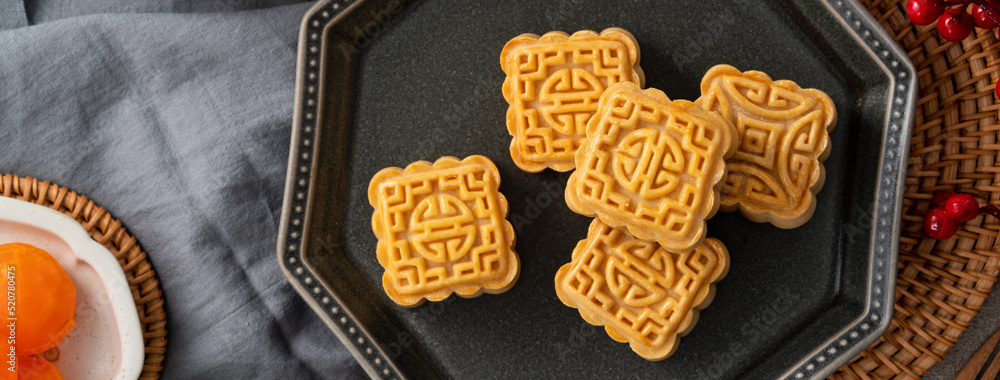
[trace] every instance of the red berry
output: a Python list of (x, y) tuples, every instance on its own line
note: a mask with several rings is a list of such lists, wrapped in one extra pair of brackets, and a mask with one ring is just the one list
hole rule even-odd
[(963, 223), (973, 219), (978, 215), (980, 207), (975, 197), (969, 194), (957, 193), (947, 199), (944, 209), (948, 218), (957, 223)]
[(924, 220), (924, 230), (927, 235), (935, 239), (946, 239), (952, 237), (956, 232), (958, 228), (958, 224), (948, 218), (945, 209), (941, 207), (932, 207), (926, 214)]
[(938, 19), (945, 11), (945, 5), (943, 1), (939, 0), (908, 0), (906, 6), (906, 13), (914, 24), (921, 25), (929, 25)]
[(948, 190), (942, 190), (936, 192), (933, 197), (931, 201), (931, 207), (943, 206), (947, 202), (948, 198), (955, 194), (955, 192)]
[(938, 30), (941, 36), (947, 40), (953, 42), (960, 42), (970, 35), (974, 28), (974, 21), (969, 13), (966, 12), (960, 7), (945, 10), (938, 20)]
[(993, 20), (985, 10), (978, 5), (972, 5), (971, 9), (971, 13), (975, 22), (976, 26), (980, 28), (989, 30), (997, 27), (998, 26), (997, 22)]

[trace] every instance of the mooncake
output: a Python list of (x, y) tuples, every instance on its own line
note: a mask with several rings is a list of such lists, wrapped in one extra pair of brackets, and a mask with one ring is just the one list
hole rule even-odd
[(780, 228), (795, 228), (807, 222), (815, 211), (817, 194), (823, 186), (825, 175), (823, 163), (829, 154), (831, 146), (829, 135), (836, 125), (836, 110), (831, 98), (821, 90), (800, 88), (796, 83), (786, 80), (772, 80), (767, 74), (757, 71), (741, 72), (730, 65), (717, 65), (706, 73), (701, 83), (701, 97), (695, 102), (703, 108), (718, 113), (735, 125), (737, 132), (737, 151), (727, 162), (727, 176), (721, 191), (721, 210), (726, 211), (739, 210), (745, 217), (756, 222), (769, 222)]
[(584, 215), (598, 217), (603, 222), (614, 227), (624, 226), (638, 238), (658, 241), (666, 249), (677, 252), (689, 251), (700, 244), (706, 233), (705, 221), (717, 212), (719, 187), (725, 173), (725, 160), (735, 149), (734, 126), (715, 113), (707, 112), (687, 100), (671, 100), (661, 91), (654, 89), (641, 90), (636, 83), (622, 82), (608, 89), (602, 97), (598, 110), (588, 125), (588, 139), (576, 154), (576, 169), (569, 178), (565, 194), (566, 202), (571, 210)]
[(426, 300), (440, 301), (454, 293), (466, 298), (476, 297), (485, 292), (495, 294), (505, 292), (513, 286), (519, 275), (520, 261), (514, 250), (515, 236), (512, 226), (506, 219), (508, 208), (507, 201), (498, 190), (500, 183), (499, 173), (493, 162), (484, 156), (473, 155), (462, 160), (445, 156), (434, 163), (419, 160), (403, 169), (392, 167), (381, 170), (371, 180), (368, 191), (369, 202), (374, 208), (372, 228), (378, 240), (376, 250), (378, 261), (385, 270), (382, 280), (385, 293), (400, 306), (415, 307)]
[(555, 276), (555, 289), (560, 300), (568, 306), (576, 308), (587, 323), (604, 327), (609, 336), (619, 342), (627, 342), (638, 355), (650, 361), (661, 360), (671, 355), (677, 348), (680, 338), (688, 333), (697, 322), (699, 311), (709, 305), (714, 297), (715, 283), (726, 276), (729, 266), (728, 250), (721, 242), (713, 238), (706, 239), (693, 250), (683, 253), (668, 251), (655, 242), (636, 238), (624, 228), (613, 228), (595, 219), (590, 226), (587, 238), (579, 242), (573, 252), (571, 262), (561, 267)]
[(601, 94), (611, 85), (627, 81), (642, 85), (644, 80), (639, 63), (639, 49), (634, 37), (624, 29), (610, 28), (598, 34), (587, 29), (570, 35), (556, 31), (544, 35), (524, 34), (510, 40), (501, 51), (500, 62), (506, 77), (502, 87), (502, 93), (509, 106), (506, 117), (508, 131), (512, 137), (510, 148), (512, 158), (518, 167), (527, 172), (538, 172), (548, 168), (560, 171), (573, 170), (575, 153), (586, 136), (585, 129), (589, 119), (596, 111)]

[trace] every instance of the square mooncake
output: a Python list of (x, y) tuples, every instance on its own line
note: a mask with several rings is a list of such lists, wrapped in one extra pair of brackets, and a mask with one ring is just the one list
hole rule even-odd
[(590, 226), (587, 238), (579, 242), (573, 252), (571, 262), (561, 267), (555, 276), (555, 289), (560, 300), (568, 306), (578, 309), (582, 317), (590, 324), (604, 326), (609, 336), (619, 342), (628, 342), (633, 351), (650, 361), (663, 360), (676, 350), (680, 338), (688, 333), (697, 322), (699, 310), (708, 306), (714, 297), (715, 283), (727, 275), (729, 264), (728, 250), (720, 241), (712, 238), (706, 239), (693, 250), (685, 253), (670, 252), (655, 242), (639, 239), (623, 228), (613, 228), (595, 219)]
[(371, 180), (368, 191), (369, 202), (374, 208), (372, 227), (377, 239), (377, 259), (384, 269), (383, 286), (388, 296), (400, 306), (415, 307), (426, 300), (439, 301), (454, 293), (467, 298), (479, 296), (484, 292), (495, 294), (505, 292), (517, 281), (520, 268), (519, 259), (513, 248), (515, 240), (514, 230), (507, 220), (508, 206), (505, 198), (498, 190), (500, 183), (499, 173), (493, 162), (483, 156), (474, 155), (460, 161), (454, 157), (443, 157), (432, 164), (426, 161), (418, 161), (403, 169), (392, 167), (381, 170)]
[(509, 106), (506, 118), (507, 127), (512, 139), (510, 150), (513, 161), (524, 171), (539, 172), (547, 167), (559, 171), (573, 170), (575, 152), (586, 137), (585, 129), (589, 119), (596, 111), (600, 97), (605, 90), (616, 83), (627, 81), (643, 85), (643, 74), (639, 64), (639, 49), (634, 37), (627, 31), (617, 28), (609, 28), (598, 34), (590, 30), (579, 31), (570, 36), (562, 32), (550, 32), (540, 37), (533, 34), (524, 34), (509, 41), (504, 47), (500, 58), (502, 69), (507, 75), (502, 87), (502, 93)]
[(821, 90), (800, 88), (796, 83), (786, 80), (773, 81), (767, 74), (757, 71), (742, 72), (729, 65), (717, 65), (706, 73), (701, 84), (702, 96), (695, 102), (705, 109), (718, 113), (735, 125), (737, 132), (737, 150), (727, 162), (727, 177), (721, 190), (721, 210), (726, 211), (740, 210), (745, 217), (756, 222), (769, 222), (780, 228), (795, 228), (807, 222), (815, 211), (816, 195), (822, 187), (825, 179), (824, 163), (831, 148), (829, 133), (836, 125), (836, 110), (831, 98)]
[(734, 151), (735, 127), (717, 114), (704, 111), (690, 101), (680, 100), (671, 101), (661, 91), (653, 89), (642, 90), (635, 83), (623, 82), (612, 87), (602, 96), (599, 108), (588, 126), (588, 141), (577, 151), (576, 170), (570, 177), (565, 193), (567, 205), (577, 213), (597, 217), (613, 227), (626, 226), (632, 234), (642, 239), (655, 240), (668, 250), (679, 252), (688, 251), (700, 244), (706, 233), (705, 220), (716, 213), (719, 187), (725, 173), (725, 159)]

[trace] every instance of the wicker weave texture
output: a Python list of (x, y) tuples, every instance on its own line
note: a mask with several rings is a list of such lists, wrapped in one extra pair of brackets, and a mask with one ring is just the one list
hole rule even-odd
[(131, 235), (125, 229), (121, 223), (86, 197), (63, 187), (28, 177), (20, 177), (10, 174), (0, 175), (0, 195), (42, 205), (66, 214), (78, 221), (89, 233), (93, 239), (106, 247), (116, 257), (126, 276), (137, 309), (145, 343), (145, 359), (140, 378), (145, 380), (158, 379), (162, 371), (166, 352), (167, 334), (163, 294), (154, 270), (146, 254)]
[(919, 92), (905, 188), (894, 316), (887, 332), (873, 345), (834, 374), (830, 378), (918, 378), (940, 361), (968, 327), (990, 293), (1000, 271), (1000, 255), (997, 244), (999, 221), (991, 217), (980, 216), (969, 222), (952, 238), (940, 241), (925, 237), (922, 232), (923, 216), (934, 193), (939, 190), (955, 190), (975, 194), (981, 201), (1000, 206), (1000, 175), (997, 112), (999, 106), (993, 92), (1000, 65), (996, 35), (991, 31), (978, 30), (961, 43), (950, 43), (939, 37), (934, 25), (916, 27), (905, 14), (905, 0), (864, 0), (863, 3), (910, 56), (918, 72)]

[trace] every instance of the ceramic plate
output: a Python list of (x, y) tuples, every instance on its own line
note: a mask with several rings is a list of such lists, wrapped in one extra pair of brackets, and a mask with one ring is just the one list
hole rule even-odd
[[(901, 194), (915, 98), (913, 65), (862, 6), (853, 1), (605, 1), (336, 0), (319, 2), (304, 17), (300, 36), (297, 93), (284, 209), (277, 255), (289, 280), (373, 377), (518, 378), (805, 378), (826, 376), (872, 343), (887, 327), (892, 313)], [(829, 93), (839, 113), (816, 215), (800, 228), (785, 230), (749, 221), (736, 213), (720, 213), (708, 222), (708, 234), (728, 246), (732, 261), (728, 276), (718, 284), (715, 298), (673, 356), (657, 363), (644, 360), (557, 300), (553, 277), (585, 234), (591, 219), (572, 213), (562, 197), (567, 175), (548, 170), (535, 174), (520, 171), (510, 159), (499, 55), (506, 41), (520, 34), (602, 29), (623, 27), (637, 38), (647, 87), (658, 88), (674, 99), (697, 99), (702, 75), (713, 65), (726, 63), (743, 70), (757, 70)], [(518, 283), (507, 293), (468, 299), (451, 298), (412, 309), (396, 306), (381, 290), (382, 269), (377, 260), (366, 188), (378, 169), (447, 156), (463, 157), (484, 154), (496, 163), (502, 179), (500, 189), (508, 201), (522, 270)]]
[(144, 342), (138, 316), (129, 286), (121, 267), (111, 252), (91, 238), (83, 227), (69, 216), (43, 206), (6, 197), (0, 197), (0, 244), (15, 242), (28, 243), (46, 251), (58, 261), (74, 284), (77, 291), (75, 325), (72, 331), (57, 345), (52, 363), (67, 380), (82, 379), (136, 379), (140, 375), (144, 359)]

